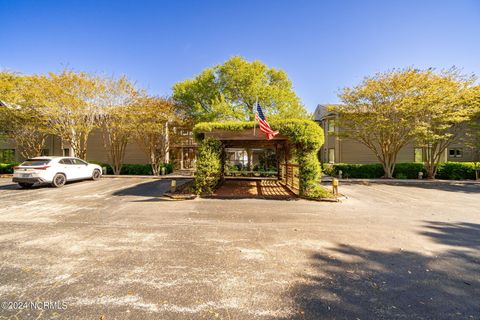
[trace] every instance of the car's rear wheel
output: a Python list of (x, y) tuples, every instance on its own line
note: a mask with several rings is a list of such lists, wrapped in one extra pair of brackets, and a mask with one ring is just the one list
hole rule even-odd
[(57, 187), (57, 188), (60, 187), (64, 186), (66, 182), (66, 177), (65, 175), (61, 173), (57, 173), (54, 177), (52, 182), (52, 186)]
[(24, 189), (31, 188), (33, 185), (33, 183), (18, 183), (21, 188), (26, 188)]
[(101, 175), (101, 174), (100, 170), (96, 169), (95, 169), (92, 174), (92, 180), (95, 180), (93, 181), (100, 179)]

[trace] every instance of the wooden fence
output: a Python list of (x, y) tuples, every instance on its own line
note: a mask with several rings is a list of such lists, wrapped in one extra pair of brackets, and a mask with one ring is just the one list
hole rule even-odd
[(280, 178), (282, 182), (288, 188), (293, 192), (298, 195), (300, 190), (299, 181), (299, 174), (300, 176), (299, 169), (299, 165), (295, 164), (284, 163), (280, 165)]

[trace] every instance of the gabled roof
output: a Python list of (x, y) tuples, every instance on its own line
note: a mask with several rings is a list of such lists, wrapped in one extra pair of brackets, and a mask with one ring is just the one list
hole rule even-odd
[(334, 112), (327, 110), (330, 108), (328, 107), (340, 106), (340, 104), (318, 104), (316, 109), (315, 110), (313, 115), (313, 119), (316, 121), (320, 121), (327, 117), (335, 114)]

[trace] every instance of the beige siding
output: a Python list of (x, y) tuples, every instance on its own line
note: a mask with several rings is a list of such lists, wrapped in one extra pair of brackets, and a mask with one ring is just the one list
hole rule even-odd
[[(88, 142), (87, 161), (94, 161), (104, 163), (108, 163), (108, 158), (107, 151), (104, 147), (101, 132), (98, 130), (94, 130), (89, 137)], [(124, 162), (126, 164), (148, 164), (149, 160), (138, 146), (134, 140), (127, 145), (125, 157)]]

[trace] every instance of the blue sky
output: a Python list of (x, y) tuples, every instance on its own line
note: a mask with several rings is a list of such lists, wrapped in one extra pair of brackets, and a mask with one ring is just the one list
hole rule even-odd
[(234, 55), (240, 55), (250, 60), (258, 59), (273, 67), (284, 69), (289, 75), (296, 91), (308, 109), (312, 111), (318, 103), (338, 102), (337, 94), (342, 87), (354, 85), (367, 75), (394, 68), (407, 66), (445, 68), (455, 65), (467, 72), (480, 74), (480, 0), (443, 0), (363, 1), (282, 0), (164, 1), (26, 1), (0, 0), (0, 67), (27, 73), (58, 71), (65, 67), (110, 75), (126, 75), (153, 94), (168, 95), (174, 82), (192, 77), (205, 68), (222, 62)]

